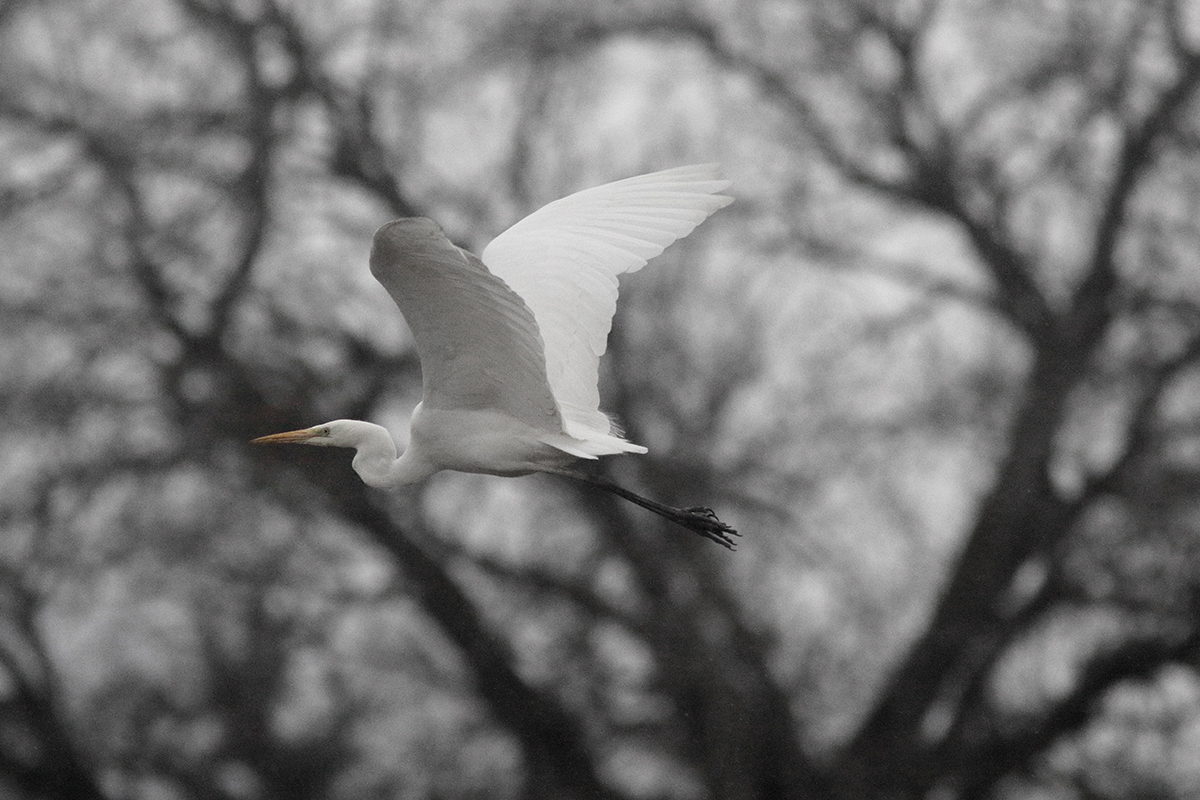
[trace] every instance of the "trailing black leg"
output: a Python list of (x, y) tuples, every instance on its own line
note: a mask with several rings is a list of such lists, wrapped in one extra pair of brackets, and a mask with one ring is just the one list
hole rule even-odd
[(719, 520), (711, 509), (704, 507), (677, 508), (650, 499), (637, 494), (604, 477), (584, 472), (567, 469), (546, 469), (545, 472), (565, 476), (591, 485), (623, 498), (731, 550), (735, 550), (735, 543), (731, 537), (740, 535), (735, 529)]

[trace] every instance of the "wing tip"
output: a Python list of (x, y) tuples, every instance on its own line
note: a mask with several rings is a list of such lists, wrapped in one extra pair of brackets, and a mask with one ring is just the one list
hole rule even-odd
[[(594, 188), (605, 189), (612, 186), (638, 187), (639, 191), (655, 186), (660, 187), (663, 191), (700, 196), (706, 196), (717, 201), (709, 213), (732, 203), (735, 198), (729, 195), (719, 194), (733, 185), (733, 181), (725, 177), (721, 162), (704, 162), (673, 167), (653, 172), (638, 175)], [(594, 190), (583, 190), (587, 193)]]
[(385, 241), (393, 238), (402, 232), (406, 233), (422, 229), (427, 232), (443, 233), (441, 227), (430, 218), (422, 216), (414, 217), (401, 217), (385, 223), (378, 228), (373, 235), (373, 242)]
[(387, 265), (395, 262), (396, 258), (400, 255), (418, 248), (421, 244), (434, 240), (441, 242), (446, 239), (443, 229), (432, 219), (422, 216), (415, 217), (403, 217), (389, 221), (378, 228), (373, 235), (369, 260), (369, 267), (372, 275), (381, 280), (381, 274)]

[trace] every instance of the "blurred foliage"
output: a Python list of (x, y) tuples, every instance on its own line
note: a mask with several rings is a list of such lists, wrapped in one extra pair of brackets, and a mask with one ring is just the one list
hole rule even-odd
[[(1200, 790), (1200, 505), (1200, 264), (1200, 4), (1186, 0), (791, 0), (563, 3), (463, 0), (6, 0), (0, 9), (0, 387), (6, 431), (0, 465), (0, 796), (19, 798), (1103, 798), (1194, 797)], [(739, 201), (623, 285), (601, 391), (648, 457), (608, 459), (603, 470), (670, 504), (709, 503), (747, 535), (731, 555), (606, 496), (540, 476), (514, 480), (451, 474), (387, 494), (362, 487), (342, 451), (252, 452), (248, 438), (346, 416), (386, 423), (402, 445), (420, 390), (419, 363), (399, 313), (365, 268), (371, 231), (394, 215), (430, 215), (472, 250), (547, 200), (618, 177), (697, 161), (722, 161)]]

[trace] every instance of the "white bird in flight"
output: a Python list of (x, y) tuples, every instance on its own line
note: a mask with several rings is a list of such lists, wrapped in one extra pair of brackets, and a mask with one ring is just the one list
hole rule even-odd
[(623, 453), (646, 453), (646, 448), (629, 442), (599, 408), (598, 362), (605, 350), (618, 295), (618, 274), (636, 271), (733, 199), (719, 193), (730, 185), (714, 163), (668, 169), (583, 190), (542, 207), (497, 236), (478, 257), (452, 244), (434, 221), (420, 216), (388, 222), (375, 233), (370, 258), (370, 271), (395, 300), (412, 331), (422, 366), (423, 396), (411, 416), (409, 445), (400, 456), (387, 429), (364, 421), (340, 419), (305, 429), (255, 438), (259, 444), (297, 443), (356, 448), (352, 466), (367, 485), (383, 488), (416, 483), (443, 469), (514, 477), (537, 472), (567, 476), (603, 488), (731, 549), (736, 532), (706, 508), (676, 508), (642, 497), (600, 476), (567, 468), (576, 460)]

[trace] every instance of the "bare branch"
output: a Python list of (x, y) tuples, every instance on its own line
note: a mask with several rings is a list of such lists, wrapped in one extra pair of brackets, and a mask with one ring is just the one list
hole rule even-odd
[(882, 278), (908, 288), (929, 298), (950, 300), (1007, 320), (1008, 316), (994, 293), (974, 289), (954, 279), (935, 277), (927, 266), (916, 261), (883, 256), (836, 242), (821, 242), (813, 245), (814, 257), (807, 266), (840, 274), (846, 271), (865, 276)]
[(528, 781), (544, 792), (554, 787), (573, 796), (608, 798), (616, 796), (600, 779), (578, 722), (552, 695), (529, 686), (514, 670), (514, 658), (506, 644), (487, 628), (470, 600), (449, 576), (442, 564), (396, 526), (372, 501), (365, 486), (354, 479), (341, 484), (334, 500), (341, 516), (361, 526), (377, 544), (398, 561), (412, 585), (414, 597), (457, 646), (473, 674), (477, 688), (494, 716), (521, 741), (529, 772)]
[(965, 753), (966, 779), (959, 796), (967, 800), (985, 800), (1001, 778), (1029, 765), (1032, 760), (1054, 742), (1082, 727), (1091, 717), (1098, 702), (1116, 685), (1127, 680), (1149, 677), (1169, 663), (1193, 663), (1200, 653), (1200, 629), (1193, 628), (1180, 637), (1172, 639), (1154, 635), (1134, 637), (1112, 650), (1097, 654), (1085, 666), (1073, 690), (1031, 723), (1011, 732), (993, 732), (993, 736)]
[(1161, 94), (1155, 106), (1137, 126), (1126, 129), (1111, 183), (1104, 198), (1095, 231), (1088, 271), (1072, 297), (1070, 316), (1070, 334), (1078, 341), (1093, 341), (1110, 319), (1114, 305), (1111, 301), (1117, 285), (1116, 261), (1117, 247), (1128, 211), (1140, 181), (1153, 165), (1156, 148), (1180, 112), (1193, 97), (1200, 82), (1200, 55), (1192, 55), (1182, 62), (1179, 75), (1171, 86)]
[[(11, 567), (0, 566), (7, 621), (14, 628), (13, 640), (0, 644), (0, 661), (6, 669), (11, 690), (0, 703), (0, 736), (7, 746), (0, 748), (0, 772), (29, 793), (55, 800), (105, 800), (81, 748), (73, 740), (69, 726), (58, 703), (63, 695), (51, 657), (38, 629), (37, 617), (41, 601), (26, 584), (26, 577)], [(24, 737), (34, 741), (17, 745)], [(24, 654), (15, 653), (16, 647), (25, 650)]]
[(1117, 456), (1107, 470), (1089, 479), (1075, 502), (1082, 505), (1101, 495), (1118, 491), (1133, 467), (1146, 452), (1153, 439), (1155, 417), (1161, 397), (1182, 371), (1200, 362), (1200, 336), (1196, 336), (1174, 356), (1151, 368), (1139, 387), (1139, 391), (1130, 413), (1123, 446)]
[(326, 109), (327, 115), (336, 132), (330, 167), (333, 175), (353, 181), (385, 201), (396, 215), (405, 217), (422, 216), (423, 208), (404, 193), (392, 170), (391, 158), (387, 148), (376, 132), (374, 103), (365, 87), (354, 92), (338, 87), (321, 70), (320, 61), (298, 23), (274, 0), (267, 3), (268, 20), (282, 32), (283, 45), (297, 64), (297, 74), (290, 91), (295, 94), (309, 94), (319, 99)]
[(510, 564), (490, 556), (471, 551), (453, 542), (438, 541), (438, 549), (444, 551), (445, 555), (461, 558), (484, 573), (524, 589), (568, 601), (590, 616), (598, 620), (613, 622), (638, 635), (646, 635), (646, 621), (624, 609), (616, 607), (599, 596), (584, 582), (567, 576), (563, 576), (535, 566)]

